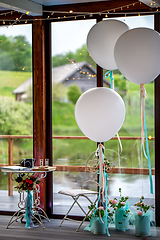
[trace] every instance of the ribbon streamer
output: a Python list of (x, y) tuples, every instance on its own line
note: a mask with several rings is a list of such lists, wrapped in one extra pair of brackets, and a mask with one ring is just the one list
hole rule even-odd
[(108, 176), (105, 170), (104, 161), (104, 152), (103, 154), (104, 146), (101, 144), (99, 144), (99, 164), (100, 168), (99, 177), (99, 195), (97, 203), (97, 206), (94, 213), (95, 215), (95, 211), (96, 212), (99, 205), (103, 203), (103, 206), (105, 211), (106, 221), (106, 225), (107, 235), (110, 236), (108, 229), (108, 219), (107, 202), (108, 204), (107, 191), (108, 187), (107, 186), (107, 178)]
[(105, 74), (105, 78), (109, 78), (110, 76), (111, 84), (110, 88), (114, 90), (114, 78), (113, 71), (107, 71)]
[[(140, 105), (141, 117), (141, 121), (142, 127), (141, 125), (142, 139), (142, 143), (144, 155), (148, 161), (149, 172), (150, 184), (150, 193), (153, 194), (153, 185), (152, 176), (151, 165), (149, 149), (148, 139), (147, 128), (146, 120), (145, 109), (145, 101), (146, 91), (144, 87), (144, 84), (140, 84)], [(144, 139), (146, 142), (146, 151), (145, 153), (144, 143)]]
[(26, 220), (26, 224), (25, 226), (26, 228), (30, 228), (34, 227), (34, 225), (32, 219), (33, 210), (32, 209), (32, 203), (33, 201), (31, 192), (28, 190), (27, 192), (27, 196), (26, 207), (25, 205), (26, 209), (26, 212), (24, 216)]

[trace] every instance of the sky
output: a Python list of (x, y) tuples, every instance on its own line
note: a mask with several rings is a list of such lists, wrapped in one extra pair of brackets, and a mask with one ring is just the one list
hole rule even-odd
[[(75, 52), (77, 48), (81, 48), (84, 43), (86, 43), (87, 36), (89, 31), (96, 22), (95, 20), (87, 20), (77, 21), (72, 20), (74, 21), (58, 22), (52, 23), (52, 56), (58, 54), (63, 54), (69, 51)], [(13, 36), (22, 35), (26, 36), (27, 41), (31, 43), (32, 43), (32, 29), (31, 24), (27, 24), (23, 25), (15, 25), (7, 27), (5, 26), (0, 27), (0, 35)], [(119, 18), (119, 20), (123, 21), (129, 26), (130, 30), (131, 28), (142, 27), (154, 28), (154, 23), (153, 16), (144, 16), (146, 17), (141, 16), (133, 17)]]

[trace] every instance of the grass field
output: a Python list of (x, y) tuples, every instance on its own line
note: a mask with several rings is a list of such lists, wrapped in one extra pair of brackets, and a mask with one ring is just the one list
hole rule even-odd
[(31, 77), (31, 73), (29, 72), (23, 72), (7, 71), (0, 71), (0, 95), (5, 96), (13, 97), (13, 93), (12, 95), (13, 90), (23, 83), (24, 82)]

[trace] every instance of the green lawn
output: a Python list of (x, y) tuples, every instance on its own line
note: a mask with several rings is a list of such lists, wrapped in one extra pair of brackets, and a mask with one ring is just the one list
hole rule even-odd
[(24, 72), (6, 71), (0, 71), (0, 95), (5, 96), (13, 97), (12, 91), (16, 88), (32, 76), (32, 73), (30, 72)]

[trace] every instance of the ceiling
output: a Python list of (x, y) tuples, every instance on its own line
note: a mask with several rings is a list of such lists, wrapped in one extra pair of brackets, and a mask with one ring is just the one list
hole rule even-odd
[(51, 6), (56, 5), (71, 4), (79, 3), (90, 2), (95, 2), (106, 1), (110, 1), (108, 0), (31, 0), (34, 2), (41, 4), (45, 6)]

